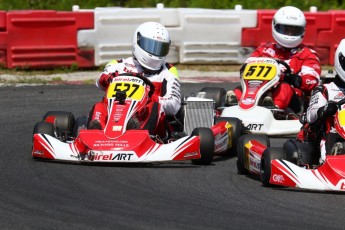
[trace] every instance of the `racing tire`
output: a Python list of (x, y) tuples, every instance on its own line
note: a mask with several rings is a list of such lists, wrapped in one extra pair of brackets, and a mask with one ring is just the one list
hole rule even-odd
[(44, 115), (43, 120), (45, 121), (48, 116), (55, 116), (56, 118), (56, 129), (57, 127), (60, 132), (67, 132), (72, 133), (75, 122), (75, 118), (73, 114), (74, 113), (62, 111), (49, 111)]
[(226, 98), (226, 93), (227, 93), (225, 89), (220, 87), (204, 87), (198, 92), (204, 92), (206, 93), (204, 97), (208, 99), (213, 99), (215, 103), (215, 107), (216, 109), (222, 106), (224, 106)]
[(75, 122), (72, 132), (72, 137), (76, 137), (75, 138), (79, 135), (80, 130), (85, 129), (87, 129), (87, 124), (88, 118), (85, 116), (81, 116), (83, 117), (78, 117), (75, 121)]
[(238, 141), (242, 134), (243, 127), (242, 122), (241, 120), (237, 118), (227, 117), (217, 117), (215, 120), (215, 124), (217, 124), (222, 121), (225, 121), (229, 123), (233, 128), (232, 133), (230, 138), (231, 138), (232, 145), (230, 149), (228, 151), (229, 156), (230, 154), (236, 156), (237, 154), (237, 147)]
[(280, 160), (285, 159), (285, 153), (281, 147), (270, 147), (265, 150), (261, 159), (260, 170), (260, 179), (264, 187), (272, 187), (276, 186), (269, 183), (271, 174), (271, 160), (278, 159)]
[(54, 125), (52, 123), (44, 122), (45, 121), (41, 121), (36, 123), (33, 130), (33, 134), (39, 134), (37, 133), (46, 134), (55, 137), (55, 132)]
[(214, 135), (211, 129), (209, 128), (203, 127), (199, 127), (201, 128), (195, 128), (192, 133), (191, 135), (198, 136), (199, 136), (200, 140), (200, 150), (201, 158), (199, 159), (193, 159), (191, 160), (193, 164), (198, 165), (210, 165), (212, 162), (214, 154)]
[(245, 166), (245, 149), (244, 145), (250, 141), (251, 140), (255, 140), (259, 142), (268, 147), (270, 147), (270, 141), (268, 137), (266, 135), (262, 134), (248, 134), (240, 137), (237, 144), (237, 154), (238, 152), (237, 159), (237, 166), (238, 174), (247, 174), (250, 172), (249, 171)]

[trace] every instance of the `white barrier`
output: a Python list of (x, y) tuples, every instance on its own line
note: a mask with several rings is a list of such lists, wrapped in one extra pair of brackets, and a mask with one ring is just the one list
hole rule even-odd
[(80, 49), (87, 48), (92, 48), (95, 52), (95, 65), (98, 66), (104, 64), (113, 59), (125, 58), (131, 55), (131, 44), (133, 34), (138, 25), (144, 22), (151, 21), (155, 21), (164, 25), (168, 30), (172, 39), (172, 43), (167, 60), (172, 63), (242, 63), (247, 58), (251, 51), (241, 47), (241, 36), (242, 28), (247, 27), (256, 27), (257, 23), (257, 10), (221, 10), (186, 8), (165, 8), (161, 5), (156, 8), (121, 8), (117, 7), (103, 8), (94, 8), (95, 29), (91, 30), (82, 30), (78, 32), (78, 45)]

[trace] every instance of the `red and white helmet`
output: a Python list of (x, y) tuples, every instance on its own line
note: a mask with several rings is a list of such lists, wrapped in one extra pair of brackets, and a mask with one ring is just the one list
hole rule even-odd
[(305, 33), (306, 24), (306, 20), (304, 15), (302, 11), (295, 7), (291, 6), (286, 6), (279, 9), (275, 14), (272, 21), (272, 33), (273, 37), (277, 43), (286, 48), (294, 48), (301, 44)]
[(169, 34), (167, 30), (164, 26), (159, 23), (155, 22), (147, 22), (140, 25), (136, 30), (133, 37), (133, 55), (144, 68), (151, 70), (159, 70), (165, 61), (169, 51), (170, 43), (171, 43)]
[(334, 60), (334, 64), (335, 70), (340, 79), (344, 82), (345, 82), (345, 39), (342, 39), (336, 50)]

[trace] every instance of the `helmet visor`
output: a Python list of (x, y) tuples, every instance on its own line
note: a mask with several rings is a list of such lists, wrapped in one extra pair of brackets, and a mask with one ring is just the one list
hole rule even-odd
[(341, 67), (345, 72), (345, 58), (342, 52), (341, 51), (338, 55), (338, 60)]
[(287, 25), (281, 24), (275, 24), (274, 27), (277, 32), (281, 34), (292, 36), (300, 36), (304, 34), (304, 32), (305, 28), (302, 26)]
[(141, 36), (140, 32), (139, 34), (138, 32), (137, 42), (139, 46), (140, 47), (145, 51), (155, 56), (162, 57), (167, 56), (167, 55), (169, 51), (170, 42), (163, 42), (148, 38)]

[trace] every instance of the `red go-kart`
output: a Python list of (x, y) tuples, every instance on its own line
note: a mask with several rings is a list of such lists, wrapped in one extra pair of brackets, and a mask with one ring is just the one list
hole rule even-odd
[[(163, 139), (149, 134), (148, 130), (128, 129), (127, 125), (132, 117), (147, 104), (154, 91), (154, 85), (146, 78), (138, 74), (125, 74), (114, 78), (107, 89), (106, 96), (108, 104), (108, 120), (104, 130), (94, 130), (86, 129), (86, 116), (75, 119), (73, 113), (62, 111), (50, 111), (45, 114), (42, 121), (36, 123), (34, 128), (32, 154), (34, 158), (76, 162), (126, 163), (168, 162), (190, 160), (195, 164), (211, 164), (214, 154), (229, 151), (232, 147), (231, 136), (233, 127), (226, 121), (221, 121), (209, 127), (202, 126), (196, 127), (188, 134), (183, 131), (177, 132), (168, 128), (167, 137)], [(191, 113), (185, 112), (182, 121), (194, 119), (186, 116)], [(213, 100), (204, 99), (203, 103), (209, 101)], [(209, 115), (214, 116), (213, 110)], [(184, 105), (185, 110), (189, 107)]]

